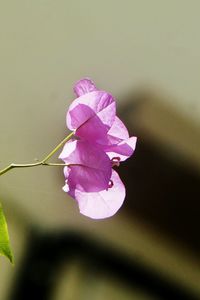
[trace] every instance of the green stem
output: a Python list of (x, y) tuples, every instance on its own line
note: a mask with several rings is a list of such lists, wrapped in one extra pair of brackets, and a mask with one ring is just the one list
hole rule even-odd
[(74, 132), (72, 132), (65, 138), (52, 150), (42, 161), (44, 163), (56, 153), (67, 141), (71, 139), (71, 138), (74, 134)]
[(18, 164), (12, 163), (0, 171), (0, 176), (4, 174), (10, 170), (14, 168), (18, 168), (33, 167), (42, 165), (49, 166), (66, 166), (66, 164), (60, 163), (47, 163), (47, 160), (53, 156), (67, 141), (71, 139), (71, 138), (74, 134), (74, 132), (72, 132), (66, 137), (42, 160), (35, 163), (23, 164)]
[(42, 163), (42, 165), (49, 166), (67, 166), (70, 164), (58, 163)]
[(42, 162), (36, 162), (38, 163), (24, 164), (16, 164), (12, 163), (8, 166), (0, 171), (0, 176), (12, 169), (15, 168), (31, 167), (37, 166), (42, 164), (40, 163)]

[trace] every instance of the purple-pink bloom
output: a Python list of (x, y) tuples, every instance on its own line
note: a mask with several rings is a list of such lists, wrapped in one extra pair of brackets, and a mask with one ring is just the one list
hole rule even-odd
[[(78, 126), (76, 130), (76, 135), (81, 137), (89, 141), (91, 136), (89, 129), (89, 135), (87, 134), (87, 130), (85, 130), (85, 126), (91, 127), (94, 133), (95, 137), (92, 139), (93, 143), (97, 143), (108, 155), (111, 159), (118, 156), (120, 161), (124, 161), (132, 155), (135, 149), (137, 138), (135, 137), (129, 137), (128, 131), (126, 127), (123, 123), (115, 114), (115, 107), (112, 101), (112, 106), (107, 105), (110, 109), (109, 111), (107, 107), (104, 111), (105, 115), (105, 119), (110, 121), (109, 124), (110, 126), (105, 129), (93, 119), (90, 119), (89, 122), (83, 123), (79, 122)], [(87, 99), (94, 95), (89, 91), (95, 91), (101, 93), (97, 89), (93, 82), (89, 79), (84, 79), (77, 82), (74, 88), (75, 93), (79, 97), (71, 105), (68, 112), (67, 117), (67, 125), (69, 122), (69, 115), (71, 114), (70, 122), (72, 122), (73, 118), (76, 120), (78, 118), (79, 112), (78, 110), (71, 113), (71, 107), (73, 108), (75, 102), (75, 106), (80, 100), (82, 103), (83, 96)], [(96, 97), (94, 103), (98, 103), (98, 99)], [(96, 110), (94, 108), (93, 112), (94, 114)], [(97, 138), (101, 135), (101, 139)], [(114, 118), (112, 117), (114, 113)], [(89, 123), (89, 126), (86, 124)]]
[(112, 169), (109, 157), (100, 149), (96, 147), (91, 143), (84, 141), (78, 140), (74, 140), (66, 143), (59, 157), (61, 159), (70, 166), (65, 167), (65, 171), (66, 183), (69, 186), (68, 191), (71, 196), (74, 196), (75, 190), (78, 190), (82, 192), (98, 192), (109, 188), (109, 182), (111, 177)]
[(61, 159), (69, 166), (64, 167), (65, 183), (63, 190), (73, 197), (78, 202), (79, 208), (81, 213), (91, 218), (98, 219), (109, 217), (115, 214), (122, 204), (125, 197), (125, 188), (117, 173), (112, 168), (111, 162), (108, 156), (99, 148), (85, 141), (75, 140), (66, 143), (59, 157)]
[(78, 81), (74, 88), (75, 93), (77, 97), (70, 106), (66, 116), (67, 127), (74, 132), (78, 140), (71, 141), (66, 143), (59, 157), (69, 166), (64, 167), (65, 183), (63, 190), (73, 197), (78, 202), (79, 208), (81, 213), (91, 218), (98, 219), (109, 217), (116, 213), (123, 203), (125, 196), (125, 188), (118, 174), (111, 167), (118, 166), (120, 162), (125, 160), (132, 155), (135, 149), (136, 141), (136, 137), (130, 137), (126, 128), (122, 121), (116, 115), (116, 106), (114, 98), (107, 92), (98, 90), (92, 81), (88, 78)]
[[(84, 93), (86, 91), (88, 91), (88, 80), (84, 79), (85, 85), (80, 81), (78, 86), (76, 86), (75, 90), (79, 92), (80, 97), (76, 98), (72, 103), (69, 108), (66, 119), (67, 127), (71, 130), (75, 131), (76, 135), (81, 138), (86, 139), (92, 142), (92, 143), (96, 142), (102, 144), (107, 143), (107, 133), (110, 128), (114, 122), (116, 113), (116, 104), (114, 98), (109, 93), (102, 91), (94, 90), (92, 82), (92, 91)], [(83, 88), (86, 84), (85, 90)], [(79, 86), (81, 84), (81, 89)]]

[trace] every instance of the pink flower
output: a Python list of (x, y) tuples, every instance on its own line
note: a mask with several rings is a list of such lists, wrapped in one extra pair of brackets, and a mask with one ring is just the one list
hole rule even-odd
[[(115, 157), (118, 157), (120, 161), (124, 161), (132, 155), (135, 149), (137, 138), (135, 137), (129, 137), (128, 131), (126, 127), (123, 123), (115, 114), (115, 103), (113, 103), (114, 99), (111, 95), (110, 98), (111, 104), (105, 101), (104, 102), (104, 117), (109, 125), (109, 126), (102, 128), (104, 126), (100, 123), (104, 121), (101, 114), (101, 119), (102, 120), (98, 119), (99, 123), (94, 121), (94, 117), (82, 123), (81, 123), (79, 118), (79, 124), (72, 129), (76, 131), (76, 135), (87, 140), (91, 140), (91, 137), (93, 143), (95, 143), (105, 151), (111, 159)], [(89, 98), (91, 97), (90, 107), (92, 107), (92, 102), (94, 107), (96, 103), (97, 105), (99, 100), (95, 96), (94, 92), (99, 93), (105, 93), (106, 95), (110, 95), (105, 92), (98, 91), (96, 87), (93, 82), (89, 79), (84, 79), (77, 82), (74, 88), (75, 93), (78, 97), (71, 105), (67, 114), (67, 124), (70, 130), (69, 124), (73, 123), (73, 119), (77, 120), (80, 113), (81, 108), (78, 110), (77, 103), (84, 102), (86, 98), (89, 103)], [(94, 135), (93, 139), (90, 130), (87, 132), (88, 127), (91, 128)], [(97, 109), (95, 107), (92, 112), (93, 115), (96, 114)], [(74, 112), (74, 105), (77, 110)], [(98, 139), (99, 135), (102, 139)], [(83, 110), (81, 113), (84, 114)], [(106, 97), (104, 95), (104, 100)], [(93, 96), (95, 99), (94, 101)]]
[[(116, 104), (114, 99), (111, 95), (106, 92), (97, 90), (92, 82), (87, 79), (82, 80), (75, 87), (75, 91), (79, 95), (77, 99), (74, 100), (70, 106), (68, 111), (66, 120), (68, 128), (76, 132), (76, 136), (81, 138), (86, 139), (92, 142), (92, 143), (96, 142), (102, 144), (107, 143), (107, 133), (110, 128), (114, 122), (115, 118), (116, 110)], [(88, 90), (93, 90), (89, 92)]]
[(66, 192), (76, 200), (79, 206), (80, 211), (82, 214), (94, 219), (100, 219), (109, 217), (115, 214), (122, 204), (125, 197), (125, 188), (118, 175), (112, 168), (112, 165), (109, 158), (102, 150), (87, 142), (78, 140), (80, 141), (71, 141), (66, 143), (59, 157), (61, 159), (69, 166), (64, 167), (65, 183), (63, 190)]
[(106, 92), (98, 90), (94, 84), (90, 79), (82, 79), (75, 85), (74, 90), (78, 98), (73, 101), (69, 108), (66, 119), (68, 128), (74, 131), (76, 136), (80, 140), (71, 141), (66, 143), (59, 158), (69, 165), (63, 169), (66, 180), (63, 189), (76, 199), (81, 213), (92, 218), (97, 219), (105, 218), (114, 215), (121, 206), (125, 197), (125, 188), (117, 173), (111, 167), (118, 166), (120, 162), (125, 160), (133, 154), (136, 143), (136, 137), (130, 137), (126, 128), (122, 121), (116, 115), (116, 106), (114, 98)]
[(112, 170), (112, 166), (109, 158), (102, 150), (96, 147), (91, 143), (84, 141), (78, 140), (74, 140), (66, 143), (59, 157), (61, 159), (70, 166), (65, 167), (64, 173), (65, 173), (66, 182), (65, 190), (68, 190), (69, 194), (73, 197), (75, 195), (75, 191), (78, 190), (82, 192), (98, 192), (109, 188), (109, 181), (111, 177)]

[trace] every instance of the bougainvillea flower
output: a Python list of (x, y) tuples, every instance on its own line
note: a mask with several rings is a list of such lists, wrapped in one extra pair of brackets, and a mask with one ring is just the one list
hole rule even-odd
[(61, 159), (69, 166), (65, 168), (65, 174), (66, 182), (69, 188), (68, 189), (69, 194), (73, 197), (75, 196), (75, 191), (78, 190), (82, 192), (98, 192), (103, 190), (108, 189), (112, 171), (109, 157), (100, 149), (87, 142), (79, 140), (74, 140), (66, 143), (59, 157)]
[[(95, 118), (90, 120), (89, 124), (85, 124), (81, 125), (81, 118), (78, 120), (80, 121), (78, 130), (76, 131), (76, 135), (89, 140), (92, 136), (91, 131), (96, 137), (92, 139), (93, 143), (97, 143), (108, 155), (111, 159), (117, 156), (121, 162), (125, 160), (132, 155), (135, 149), (137, 137), (129, 137), (128, 131), (126, 127), (120, 119), (116, 115), (113, 120), (113, 113), (112, 115), (108, 109), (104, 111), (107, 121), (109, 118), (111, 127), (107, 130), (108, 128), (101, 126), (101, 122), (98, 122)], [(99, 92), (94, 83), (90, 79), (86, 78), (81, 80), (77, 82), (74, 88), (75, 93), (79, 98), (76, 99), (75, 102), (82, 100), (86, 102), (83, 98), (83, 94), (86, 100), (94, 91)], [(78, 119), (79, 112), (77, 108), (77, 111), (73, 111), (73, 114), (71, 114), (70, 123), (71, 123), (73, 119)], [(86, 114), (83, 110), (81, 114)], [(67, 114), (67, 120), (70, 118)], [(96, 98), (97, 103), (98, 101)]]
[(111, 169), (112, 164), (108, 156), (99, 148), (87, 142), (79, 140), (71, 141), (66, 143), (59, 157), (61, 159), (69, 166), (64, 167), (65, 185), (62, 189), (77, 201), (81, 213), (91, 218), (98, 219), (106, 218), (114, 215), (121, 206), (125, 197), (125, 188), (117, 173)]
[(122, 121), (116, 115), (116, 106), (114, 98), (106, 92), (98, 90), (92, 81), (88, 78), (78, 81), (74, 88), (74, 91), (77, 97), (72, 103), (69, 108), (66, 119), (68, 128), (73, 131), (78, 140), (71, 141), (66, 143), (59, 157), (68, 165), (64, 167), (65, 185), (62, 189), (77, 201), (81, 213), (91, 218), (98, 219), (106, 218), (115, 214), (121, 206), (125, 197), (125, 188), (118, 174), (111, 168), (114, 166), (119, 166), (120, 162), (125, 160), (133, 154), (136, 143), (136, 137), (130, 137), (126, 128)]
[[(70, 106), (66, 118), (67, 126), (70, 130), (75, 131), (76, 135), (81, 138), (85, 138), (87, 135), (87, 139), (93, 142), (97, 141), (99, 143), (106, 143), (108, 130), (109, 130), (114, 122), (115, 118), (116, 110), (116, 104), (114, 98), (109, 93), (102, 91), (96, 90), (93, 84), (88, 85), (88, 80), (83, 80), (84, 84), (81, 85), (81, 81), (75, 88), (79, 96), (79, 97), (74, 100)], [(89, 92), (88, 90), (93, 90)]]

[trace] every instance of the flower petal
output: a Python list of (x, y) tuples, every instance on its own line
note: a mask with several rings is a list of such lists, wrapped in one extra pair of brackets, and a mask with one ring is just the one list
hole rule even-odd
[(64, 166), (64, 171), (65, 181), (65, 185), (63, 187), (63, 191), (68, 192), (69, 192), (70, 188), (69, 189), (68, 178), (70, 171), (70, 170), (68, 166), (66, 166), (65, 168)]
[(96, 114), (93, 118), (88, 121), (83, 125), (78, 128), (76, 132), (76, 136), (77, 136), (84, 140), (92, 141), (92, 143), (103, 144), (108, 144), (108, 136), (107, 134), (108, 130), (107, 126), (104, 125), (101, 120)]
[(122, 140), (128, 139), (129, 138), (129, 134), (127, 129), (126, 127), (120, 119), (116, 116), (114, 122), (108, 132), (108, 136), (111, 144), (114, 144)]
[(85, 94), (78, 98), (73, 101), (68, 110), (66, 119), (67, 123), (67, 127), (71, 130), (76, 130), (80, 128), (78, 127), (84, 126), (86, 122), (91, 122), (98, 117), (99, 121), (103, 124), (108, 132), (114, 121), (116, 110), (116, 106), (114, 98), (109, 94), (105, 92), (101, 91), (94, 91), (89, 93)]
[(111, 179), (113, 182), (113, 186), (107, 190), (101, 191), (97, 193), (87, 193), (81, 192), (77, 190), (75, 192), (75, 198), (78, 202), (79, 208), (81, 213), (84, 215), (94, 219), (101, 219), (109, 217), (115, 214), (119, 209), (123, 203), (125, 196), (125, 187), (116, 171), (113, 170), (112, 173)]
[(69, 188), (69, 193), (73, 196), (74, 191), (77, 189), (81, 191), (90, 192), (95, 192), (103, 190), (108, 188), (110, 178), (112, 173), (110, 160), (108, 156), (104, 152), (104, 151), (96, 147), (91, 143), (78, 140), (80, 141), (71, 141), (66, 143), (59, 157), (61, 159), (67, 164), (69, 164), (68, 169), (64, 168), (64, 172)]
[(137, 138), (138, 137), (131, 137), (115, 145), (104, 147), (104, 150), (111, 160), (115, 157), (119, 157), (120, 159), (120, 161), (124, 161), (130, 157), (134, 152), (136, 146)]
[(80, 80), (75, 84), (74, 89), (74, 91), (77, 96), (78, 97), (79, 97), (87, 93), (97, 90), (96, 86), (95, 85), (92, 80), (88, 78), (85, 78)]
[(130, 157), (133, 153), (135, 149), (136, 145), (137, 138), (135, 137), (129, 137), (129, 135), (128, 131), (126, 127), (120, 119), (116, 116), (114, 122), (107, 135), (107, 139), (106, 143), (102, 146), (101, 144), (100, 146), (102, 150), (104, 150), (111, 160), (115, 157), (119, 157), (121, 161), (123, 161)]
[(70, 162), (76, 159), (76, 152), (75, 152), (76, 150), (78, 141), (76, 140), (71, 140), (67, 142), (66, 142), (58, 158), (63, 160), (66, 164), (69, 164), (73, 162)]
[(73, 166), (68, 168), (72, 169), (71, 170), (67, 181), (69, 188), (69, 194), (73, 196), (74, 195), (74, 191), (77, 190), (85, 192), (96, 192), (104, 190), (106, 188), (108, 188), (109, 182), (107, 174), (104, 173), (104, 171), (96, 169), (97, 168), (91, 168), (84, 166)]

